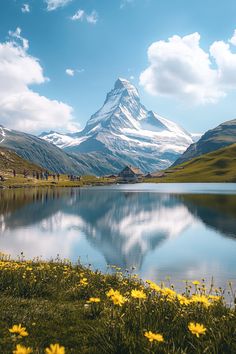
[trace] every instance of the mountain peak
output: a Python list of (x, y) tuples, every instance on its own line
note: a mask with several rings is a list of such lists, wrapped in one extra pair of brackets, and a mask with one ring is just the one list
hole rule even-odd
[(120, 77), (116, 80), (114, 88), (117, 89), (127, 88), (128, 87), (133, 86), (128, 80)]
[(136, 96), (139, 96), (136, 88), (131, 82), (126, 79), (119, 77), (116, 81), (114, 86), (114, 90), (126, 90), (130, 93), (132, 93)]
[(49, 134), (47, 140), (73, 153), (79, 152), (84, 153), (101, 153), (105, 156), (111, 156), (114, 162), (114, 167), (119, 165), (133, 165), (138, 167), (144, 171), (154, 171), (165, 168), (171, 165), (173, 161), (183, 153), (189, 145), (193, 142), (191, 136), (175, 123), (170, 121), (147, 109), (141, 102), (138, 92), (134, 85), (126, 79), (118, 77), (112, 89), (106, 96), (104, 104), (96, 113), (91, 116), (83, 130), (75, 136), (68, 136), (63, 135), (61, 140), (57, 133), (55, 136)]

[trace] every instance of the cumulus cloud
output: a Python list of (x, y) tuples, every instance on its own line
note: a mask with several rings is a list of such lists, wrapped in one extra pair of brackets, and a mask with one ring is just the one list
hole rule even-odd
[(28, 41), (22, 37), (20, 28), (17, 28), (15, 32), (9, 32), (11, 38), (6, 42), (0, 44), (0, 105), (1, 119), (0, 123), (7, 127), (32, 132), (38, 132), (42, 130), (53, 129), (65, 129), (72, 130), (77, 128), (74, 122), (72, 113), (73, 113), (72, 107), (62, 102), (45, 97), (32, 90), (31, 86), (45, 83), (49, 80), (44, 76), (43, 70), (38, 59), (28, 54)]
[(218, 68), (217, 71), (217, 84), (221, 87), (226, 91), (228, 89), (235, 89), (236, 87), (236, 54), (231, 53), (230, 45), (222, 41), (217, 41), (212, 44), (210, 48), (210, 53), (213, 58), (214, 58)]
[(23, 4), (21, 8), (21, 11), (24, 13), (29, 13), (30, 12), (30, 8), (29, 4)]
[(73, 0), (45, 0), (45, 1), (47, 5), (47, 10), (50, 11), (56, 10), (58, 8), (66, 6), (68, 3), (72, 1)]
[(236, 45), (236, 30), (234, 30), (234, 34), (233, 35), (229, 40), (228, 42), (232, 44), (232, 45)]
[(149, 66), (140, 74), (140, 83), (150, 94), (154, 95), (167, 96), (198, 104), (205, 103), (214, 103), (227, 94), (227, 90), (232, 89), (236, 89), (236, 54), (232, 53), (230, 45), (236, 43), (236, 31), (233, 37), (226, 43), (222, 41), (217, 41), (212, 44), (208, 52), (203, 50), (200, 45), (200, 33), (195, 33), (182, 37), (175, 35), (170, 38), (166, 41), (161, 40), (153, 43), (148, 49), (148, 54)]
[(71, 20), (76, 21), (85, 21), (91, 24), (96, 24), (98, 20), (98, 15), (96, 11), (94, 10), (89, 14), (87, 14), (84, 10), (80, 9), (74, 14), (74, 15), (70, 17)]
[(66, 69), (66, 71), (65, 71), (68, 76), (74, 76), (74, 72), (75, 73), (73, 69), (68, 69), (70, 68)]

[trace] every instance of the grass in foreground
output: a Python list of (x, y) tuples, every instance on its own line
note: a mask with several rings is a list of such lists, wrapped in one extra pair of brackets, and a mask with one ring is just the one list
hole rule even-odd
[(185, 289), (182, 294), (177, 294), (171, 285), (158, 284), (148, 281), (144, 283), (135, 276), (128, 274), (124, 276), (117, 268), (114, 274), (104, 274), (64, 261), (44, 262), (40, 260), (28, 261), (12, 261), (2, 254), (0, 264), (0, 354), (13, 353), (17, 354), (42, 353), (53, 354), (76, 353), (122, 354), (153, 353), (236, 353), (236, 310), (234, 305), (228, 307), (224, 301), (222, 289), (215, 289), (212, 284), (208, 290), (203, 282), (195, 281), (185, 284)]

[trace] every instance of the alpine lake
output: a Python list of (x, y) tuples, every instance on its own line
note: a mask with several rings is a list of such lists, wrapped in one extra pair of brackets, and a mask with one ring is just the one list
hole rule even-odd
[(23, 257), (30, 259), (37, 257), (47, 260), (58, 258), (69, 259), (73, 262), (79, 261), (86, 266), (105, 272), (109, 271), (111, 265), (137, 274), (142, 278), (159, 282), (169, 280), (178, 287), (183, 286), (183, 281), (203, 278), (209, 283), (213, 277), (214, 284), (225, 287), (229, 280), (236, 284), (236, 184), (160, 184), (141, 184), (117, 185), (100, 187), (39, 189), (32, 188), (0, 190), (0, 251), (9, 254), (14, 258)]

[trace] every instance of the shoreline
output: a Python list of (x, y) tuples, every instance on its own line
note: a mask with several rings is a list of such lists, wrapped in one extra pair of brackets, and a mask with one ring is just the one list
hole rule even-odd
[(94, 176), (86, 176), (82, 177), (80, 181), (71, 181), (62, 176), (61, 180), (57, 181), (58, 182), (52, 181), (48, 181), (31, 179), (19, 178), (16, 179), (12, 178), (6, 179), (4, 182), (0, 181), (0, 190), (14, 189), (29, 188), (69, 188), (67, 187), (80, 188), (90, 186), (101, 186), (115, 184), (114, 180), (107, 178), (102, 177), (98, 178)]
[(152, 184), (174, 184), (172, 183), (179, 184), (190, 184), (192, 183), (197, 184), (201, 184), (205, 183), (210, 184), (232, 184), (232, 183), (236, 184), (236, 182), (232, 181), (196, 181), (192, 180), (180, 181), (172, 179), (168, 181), (164, 180), (154, 180), (150, 179), (146, 180), (145, 179), (141, 181), (133, 183), (125, 182), (117, 182), (116, 180), (103, 177), (98, 178), (94, 176), (88, 181), (86, 176), (84, 181), (77, 182), (65, 180), (57, 182), (39, 181), (39, 183), (30, 183), (23, 181), (20, 183), (5, 184), (5, 183), (0, 181), (0, 190), (2, 190), (32, 188), (79, 188), (88, 187), (107, 186), (119, 184), (128, 184), (132, 185), (136, 184), (138, 185), (143, 183)]

